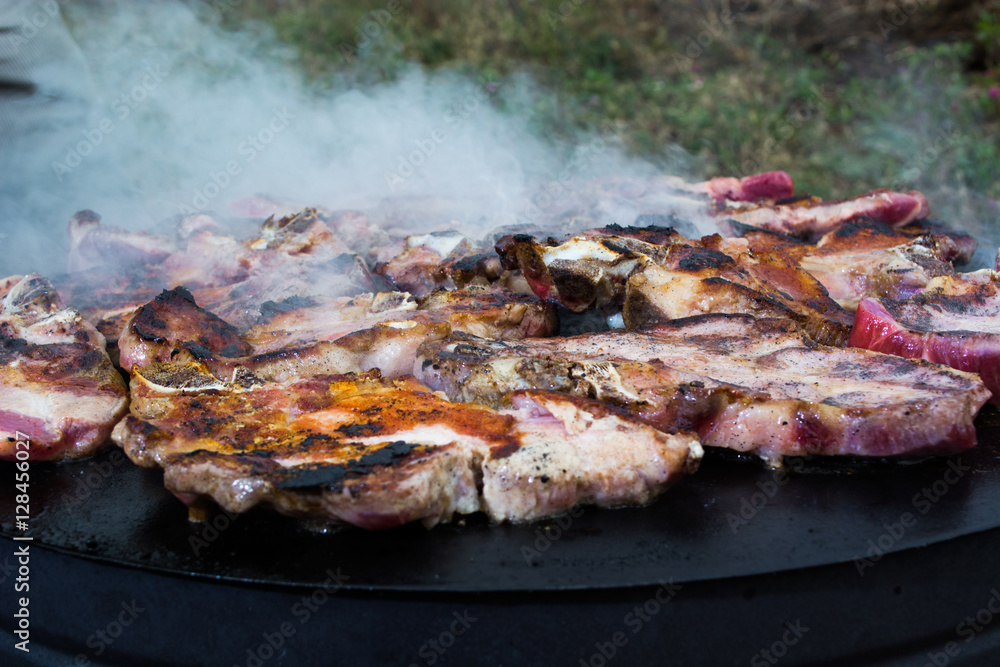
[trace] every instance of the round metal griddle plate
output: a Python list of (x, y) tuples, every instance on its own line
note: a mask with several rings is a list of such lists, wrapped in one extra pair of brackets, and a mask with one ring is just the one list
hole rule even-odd
[[(351, 574), (344, 589), (431, 592), (598, 589), (655, 585), (662, 581), (692, 582), (777, 572), (852, 561), (862, 570), (886, 553), (923, 546), (1000, 526), (1000, 413), (990, 407), (977, 420), (980, 445), (965, 453), (913, 463), (791, 460), (783, 472), (768, 471), (758, 462), (710, 452), (698, 473), (681, 481), (648, 508), (582, 509), (570, 515), (528, 525), (491, 525), (480, 515), (429, 530), (417, 525), (380, 533), (349, 529), (320, 534), (270, 510), (256, 509), (242, 516), (215, 515), (205, 524), (190, 524), (186, 507), (163, 488), (161, 471), (136, 468), (117, 448), (85, 462), (31, 465), (31, 522), (33, 544), (88, 558), (157, 571), (242, 582), (308, 587), (324, 584), (338, 567)], [(0, 527), (5, 535), (14, 535), (14, 493), (0, 497)], [(13, 464), (2, 464), (0, 476), (14, 480)]]

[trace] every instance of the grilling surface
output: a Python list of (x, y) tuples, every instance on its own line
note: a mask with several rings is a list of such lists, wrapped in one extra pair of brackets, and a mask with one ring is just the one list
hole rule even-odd
[[(769, 470), (756, 461), (710, 451), (699, 472), (648, 507), (611, 510), (580, 509), (553, 519), (524, 525), (494, 525), (480, 515), (429, 530), (415, 524), (384, 533), (349, 529), (318, 534), (261, 507), (241, 516), (215, 513), (202, 525), (187, 521), (187, 508), (163, 488), (161, 471), (137, 468), (117, 448), (79, 463), (32, 466), (32, 501), (41, 511), (31, 519), (34, 545), (112, 563), (194, 577), (270, 585), (313, 588), (328, 578), (331, 566), (350, 576), (344, 587), (357, 590), (433, 592), (596, 589), (706, 580), (782, 571), (852, 561), (861, 577), (887, 553), (922, 546), (1000, 526), (1000, 413), (989, 407), (976, 420), (980, 445), (959, 455), (910, 463), (789, 460), (783, 473)], [(1, 498), (0, 529), (8, 537), (14, 534), (14, 499)], [(3, 474), (13, 474), (12, 464), (2, 463)]]

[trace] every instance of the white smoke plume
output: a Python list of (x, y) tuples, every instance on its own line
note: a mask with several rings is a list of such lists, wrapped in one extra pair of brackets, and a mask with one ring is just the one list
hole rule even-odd
[[(107, 224), (162, 231), (170, 218), (194, 212), (231, 212), (230, 203), (258, 193), (297, 204), (341, 209), (371, 207), (388, 200), (420, 212), (409, 216), (419, 232), (456, 226), (477, 237), (500, 224), (530, 223), (541, 213), (550, 218), (566, 186), (599, 174), (649, 175), (657, 171), (649, 163), (627, 158), (613, 132), (582, 136), (571, 146), (541, 138), (531, 115), (539, 97), (548, 95), (524, 75), (477, 79), (450, 71), (429, 73), (413, 65), (392, 82), (357, 87), (345, 80), (325, 86), (306, 83), (287, 47), (279, 44), (264, 26), (252, 25), (240, 32), (224, 31), (216, 24), (227, 3), (190, 5), (180, 2), (132, 3), (102, 1), (62, 6), (86, 65), (93, 92), (85, 120), (63, 127), (61, 144), (44, 152), (29, 144), (6, 160), (22, 172), (14, 203), (0, 206), (0, 228), (8, 233), (0, 269), (61, 271), (65, 265), (64, 223), (75, 210), (95, 209)], [(609, 212), (608, 222), (632, 223), (627, 208)], [(539, 197), (538, 184), (550, 184)]]

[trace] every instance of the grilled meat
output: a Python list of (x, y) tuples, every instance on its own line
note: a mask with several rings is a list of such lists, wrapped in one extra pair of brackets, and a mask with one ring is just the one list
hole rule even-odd
[(751, 202), (762, 200), (781, 200), (794, 196), (794, 185), (790, 175), (783, 171), (771, 171), (740, 178), (728, 177), (718, 177), (691, 185), (676, 177), (662, 177), (658, 182), (669, 188), (696, 193), (706, 194), (714, 200), (720, 202), (730, 201)]
[(594, 307), (621, 307), (624, 326), (631, 329), (708, 312), (747, 313), (767, 317), (786, 317), (803, 325), (820, 342), (837, 345), (847, 342), (852, 318), (830, 298), (823, 286), (776, 245), (765, 252), (740, 239), (723, 239), (716, 235), (688, 241), (670, 228), (626, 228), (611, 226), (581, 234), (561, 244), (542, 244), (531, 237), (516, 235), (501, 238), (496, 247), (506, 268), (519, 267), (538, 297), (554, 300), (576, 313)]
[(176, 248), (174, 240), (167, 236), (142, 232), (132, 232), (117, 227), (100, 224), (101, 216), (91, 210), (83, 210), (73, 214), (68, 223), (67, 230), (70, 243), (69, 260), (69, 272), (84, 271), (111, 263), (120, 269), (139, 268), (157, 264), (167, 258)]
[(156, 296), (161, 291), (184, 283), (201, 304), (243, 331), (259, 318), (261, 303), (296, 297), (325, 296), (335, 297), (373, 291), (381, 285), (372, 277), (363, 258), (353, 253), (327, 225), (314, 209), (306, 209), (295, 215), (265, 221), (255, 237), (241, 242), (217, 231), (217, 225), (207, 215), (192, 216), (181, 221), (176, 232), (180, 241), (154, 235), (131, 233), (99, 225), (99, 217), (87, 211), (78, 213), (70, 223), (73, 249), (70, 256), (86, 258), (71, 262), (71, 274), (57, 281), (69, 303), (81, 308), (91, 321), (121, 322), (123, 316)]
[[(921, 290), (935, 277), (954, 274), (953, 262), (968, 262), (977, 246), (964, 235), (951, 233), (933, 233), (914, 225), (901, 228), (895, 228), (870, 218), (858, 217), (825, 234), (816, 244), (808, 243), (786, 235), (747, 226), (738, 226), (737, 230), (750, 252), (754, 254), (780, 252), (788, 255), (820, 282), (839, 305), (852, 312), (856, 310), (859, 300), (867, 296), (906, 298)], [(726, 244), (736, 244), (737, 239), (725, 239)]]
[(823, 201), (812, 197), (798, 198), (788, 203), (780, 202), (772, 206), (766, 205), (722, 209), (719, 214), (723, 229), (729, 235), (734, 235), (734, 230), (726, 224), (727, 220), (784, 234), (810, 241), (814, 241), (845, 223), (860, 216), (867, 217), (894, 226), (902, 226), (927, 217), (929, 210), (926, 198), (917, 191), (901, 193), (880, 189), (849, 199), (837, 201)]
[(54, 287), (38, 274), (29, 274), (9, 288), (0, 306), (0, 432), (7, 435), (0, 443), (0, 458), (12, 460), (16, 457), (16, 433), (26, 434), (30, 442), (29, 455), (32, 460), (51, 460), (79, 458), (91, 455), (104, 445), (113, 426), (127, 409), (128, 401), (125, 384), (108, 357), (103, 336), (76, 311), (64, 308)]
[(155, 360), (168, 361), (178, 348), (188, 349), (199, 357), (223, 356), (232, 358), (247, 356), (253, 349), (249, 343), (241, 339), (236, 328), (212, 313), (198, 307), (193, 296), (186, 288), (178, 287), (173, 290), (165, 291), (133, 312), (124, 322), (119, 341), (119, 365), (129, 373), (135, 364), (146, 365)]
[(513, 408), (500, 411), (469, 403), (451, 404), (411, 379), (392, 381), (380, 379), (378, 372), (356, 375), (314, 376), (284, 383), (268, 383), (245, 375), (239, 383), (223, 383), (198, 364), (157, 363), (132, 372), (133, 411), (114, 431), (113, 438), (139, 465), (164, 467), (167, 488), (190, 504), (207, 495), (229, 511), (242, 512), (263, 501), (288, 514), (379, 530), (418, 520), (430, 526), (459, 514), (484, 511), (495, 521), (526, 521), (562, 513), (578, 504), (623, 505), (649, 502), (682, 473), (695, 469), (702, 449), (692, 434), (666, 435), (635, 421), (619, 411), (595, 402), (541, 392), (523, 392), (512, 398)]
[(284, 380), (301, 374), (342, 373), (378, 368), (387, 378), (410, 374), (417, 347), (427, 339), (444, 337), (454, 330), (494, 338), (514, 339), (551, 335), (556, 329), (555, 308), (529, 296), (514, 294), (500, 288), (469, 287), (461, 290), (435, 292), (422, 298), (399, 292), (364, 294), (353, 297), (294, 298), (261, 304), (262, 319), (243, 336), (224, 320), (197, 305), (191, 293), (182, 288), (166, 291), (134, 312), (126, 323), (119, 345), (122, 367), (126, 369), (181, 357), (202, 360), (218, 375), (231, 379), (239, 368), (249, 369), (264, 378)]
[(992, 394), (991, 403), (1000, 406), (1000, 287), (1000, 278), (991, 270), (960, 276), (945, 276), (931, 281), (925, 290), (907, 300), (866, 298), (860, 302), (850, 339), (851, 345), (916, 359), (924, 359), (978, 374)]
[(863, 220), (850, 223), (824, 236), (815, 247), (801, 246), (790, 251), (803, 268), (818, 279), (841, 306), (853, 312), (861, 299), (870, 296), (879, 297), (906, 298), (921, 290), (935, 277), (955, 274), (950, 260), (959, 256), (960, 251), (949, 236), (925, 234), (914, 238), (875, 221)]
[(431, 388), (443, 391), (454, 400), (473, 400), (503, 406), (510, 392), (534, 386), (594, 398), (623, 409), (648, 424), (667, 432), (695, 426), (704, 444), (755, 453), (773, 464), (788, 455), (912, 456), (958, 451), (975, 445), (974, 416), (990, 394), (977, 377), (942, 366), (862, 350), (835, 348), (818, 344), (785, 320), (757, 319), (747, 315), (704, 315), (632, 332), (600, 333), (564, 338), (512, 342), (482, 341), (458, 333), (446, 340), (426, 343), (420, 350), (414, 374)]
[(641, 239), (632, 234), (618, 236), (615, 228), (607, 228), (613, 233), (603, 234), (598, 231), (580, 235), (561, 243), (551, 240), (544, 244), (529, 236), (520, 234), (505, 236), (497, 241), (496, 248), (504, 268), (509, 270), (520, 269), (532, 290), (540, 298), (556, 302), (575, 313), (594, 308), (620, 306), (624, 300), (625, 288), (629, 278), (649, 263), (665, 257), (672, 242), (685, 239), (668, 228), (660, 230), (655, 242)]
[(776, 249), (768, 253), (754, 252), (738, 243), (715, 236), (703, 238), (699, 246), (675, 243), (660, 263), (647, 265), (629, 279), (622, 313), (625, 327), (632, 330), (704, 313), (745, 313), (760, 317), (787, 318), (799, 324), (818, 342), (831, 345), (843, 345), (847, 340), (853, 318), (831, 299), (823, 285), (796, 264), (788, 254)]

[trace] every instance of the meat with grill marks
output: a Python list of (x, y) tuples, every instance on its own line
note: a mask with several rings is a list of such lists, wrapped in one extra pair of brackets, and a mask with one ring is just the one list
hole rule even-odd
[(865, 457), (918, 456), (956, 452), (976, 444), (972, 420), (990, 394), (977, 376), (935, 364), (850, 348), (836, 348), (818, 344), (786, 320), (756, 319), (748, 315), (712, 315), (692, 317), (638, 331), (588, 334), (572, 337), (511, 342), (487, 341), (460, 334), (422, 345), (414, 371), (418, 380), (456, 400), (475, 400), (497, 406), (505, 406), (509, 393), (538, 385), (570, 395), (591, 397), (627, 411), (642, 421), (666, 432), (695, 427), (703, 444), (754, 453), (773, 464), (779, 464), (783, 456), (841, 455)]
[(410, 374), (417, 347), (425, 340), (444, 337), (453, 331), (463, 331), (485, 337), (511, 339), (551, 335), (557, 327), (555, 308), (531, 296), (511, 293), (501, 288), (468, 287), (460, 290), (435, 292), (420, 298), (399, 291), (335, 298), (294, 298), (261, 304), (262, 318), (242, 336), (223, 319), (196, 304), (193, 295), (183, 288), (167, 291), (136, 310), (126, 323), (119, 343), (121, 364), (124, 370), (181, 357), (203, 361), (221, 376), (232, 377), (238, 368), (249, 369), (267, 379), (284, 379), (303, 374), (351, 372), (379, 368), (387, 378)]
[(802, 325), (819, 342), (840, 346), (846, 342), (853, 318), (830, 298), (825, 288), (779, 247), (754, 251), (747, 241), (710, 236), (690, 241), (668, 228), (623, 228), (615, 226), (577, 236), (561, 244), (543, 244), (528, 236), (507, 236), (499, 241), (496, 247), (507, 267), (519, 266), (535, 293), (577, 312), (596, 307), (621, 307), (624, 326), (631, 329), (705, 313), (744, 313), (767, 317), (785, 317)]
[(823, 201), (814, 197), (800, 197), (773, 205), (729, 207), (718, 212), (723, 230), (727, 235), (734, 236), (734, 231), (727, 222), (731, 220), (743, 224), (796, 237), (813, 242), (847, 222), (860, 216), (867, 217), (894, 226), (904, 226), (927, 217), (929, 213), (929, 206), (925, 196), (917, 191), (902, 193), (884, 189), (878, 189), (857, 197), (836, 201)]
[(528, 521), (562, 513), (581, 503), (612, 506), (648, 503), (683, 474), (696, 469), (702, 450), (694, 434), (665, 434), (599, 402), (540, 391), (515, 393), (508, 409), (494, 410), (478, 404), (448, 402), (410, 378), (389, 382), (376, 373), (312, 376), (275, 384), (244, 374), (236, 384), (219, 381), (203, 364), (158, 363), (135, 369), (132, 376), (133, 412), (116, 427), (112, 438), (140, 465), (163, 468), (166, 487), (186, 503), (199, 504), (209, 497), (228, 511), (243, 512), (262, 502), (290, 515), (371, 529), (389, 528), (418, 520), (429, 526), (480, 510), (496, 521)]
[(924, 290), (907, 300), (866, 298), (862, 300), (858, 309), (850, 339), (851, 345), (916, 359), (924, 359), (978, 374), (992, 394), (991, 403), (1000, 406), (1000, 276), (993, 271), (986, 270), (976, 273), (942, 277), (932, 280)]
[[(858, 217), (826, 234), (815, 245), (784, 235), (748, 227), (740, 228), (739, 232), (749, 251), (758, 254), (779, 251), (788, 255), (825, 287), (831, 297), (843, 308), (853, 313), (863, 297), (908, 298), (925, 287), (935, 277), (955, 274), (953, 262), (968, 262), (975, 250), (975, 242), (964, 235), (944, 232), (934, 233), (914, 227), (896, 228), (868, 218)], [(729, 244), (737, 244), (737, 239), (726, 239)]]
[(174, 237), (128, 232), (100, 225), (97, 215), (81, 211), (71, 222), (71, 255), (86, 259), (71, 263), (71, 274), (58, 280), (68, 302), (80, 306), (93, 323), (108, 319), (110, 330), (121, 323), (123, 317), (165, 289), (184, 284), (201, 304), (242, 331), (254, 324), (260, 315), (261, 303), (296, 297), (326, 296), (335, 297), (375, 291), (381, 284), (370, 273), (364, 260), (350, 249), (313, 208), (296, 214), (263, 222), (255, 237), (241, 241), (220, 231), (217, 224), (206, 215), (189, 216), (179, 223)]
[(81, 458), (93, 454), (104, 445), (113, 426), (126, 411), (128, 403), (125, 384), (107, 356), (104, 337), (75, 310), (64, 308), (53, 285), (37, 274), (29, 274), (10, 286), (0, 305), (0, 430), (5, 436), (0, 442), (0, 459), (15, 460), (19, 433), (27, 436), (30, 460), (56, 460)]
[(630, 330), (706, 313), (743, 313), (761, 317), (785, 318), (797, 323), (817, 342), (837, 346), (846, 344), (852, 321), (852, 316), (832, 300), (823, 285), (800, 267), (788, 254), (776, 249), (769, 252), (754, 252), (734, 241), (715, 236), (703, 238), (699, 246), (675, 243), (661, 262), (648, 264), (629, 279), (622, 313), (625, 327)]

